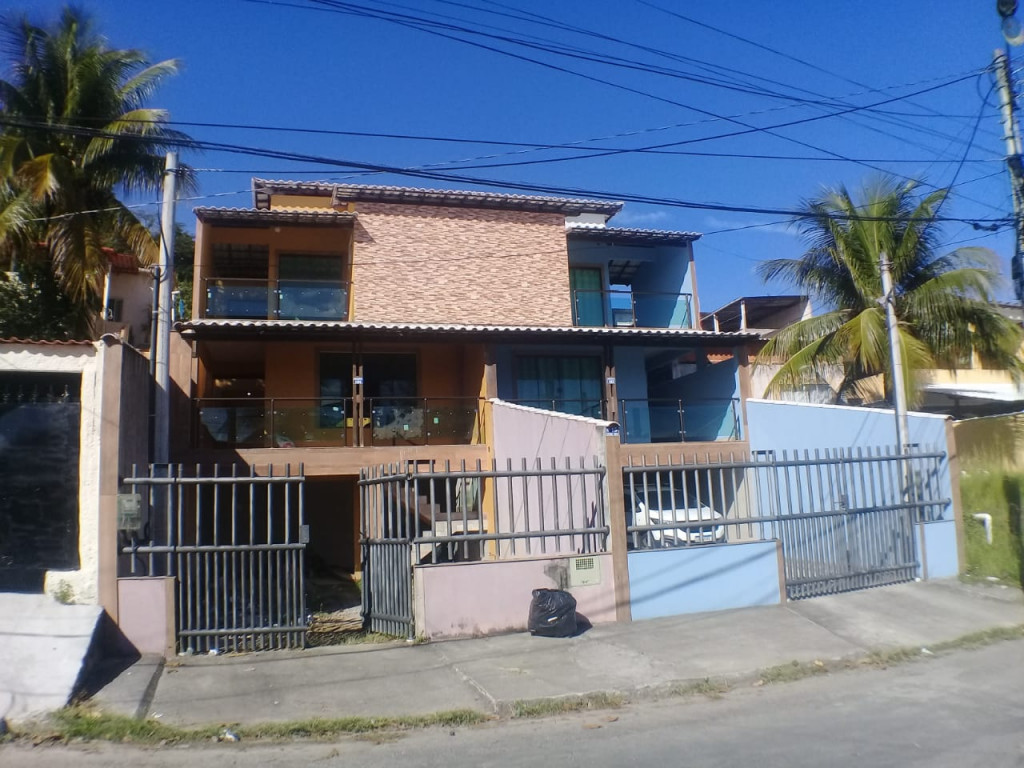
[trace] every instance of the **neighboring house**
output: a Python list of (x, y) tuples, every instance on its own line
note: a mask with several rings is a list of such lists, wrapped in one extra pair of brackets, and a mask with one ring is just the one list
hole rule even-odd
[[(975, 354), (970, 359), (958, 360), (952, 369), (928, 369), (916, 373), (921, 396), (917, 409), (922, 412), (950, 415), (958, 419), (1017, 412), (1024, 409), (1024, 387), (1013, 380), (1009, 372), (986, 368)], [(739, 298), (714, 311), (702, 314), (702, 325), (705, 329), (722, 331), (755, 330), (767, 340), (787, 325), (812, 316), (810, 301), (806, 296), (758, 296)], [(816, 384), (785, 393), (777, 399), (809, 403), (835, 403), (843, 372), (837, 365), (824, 374)], [(767, 385), (779, 369), (780, 364), (765, 359), (752, 367), (751, 397), (764, 397)], [(864, 392), (868, 393), (867, 399), (847, 400), (846, 405), (885, 405), (886, 399), (881, 378), (877, 376), (864, 381)], [(1024, 312), (1018, 304), (998, 304), (1002, 312), (1019, 324), (1024, 323)], [(752, 357), (759, 349), (763, 343), (751, 348)]]
[[(753, 330), (761, 335), (762, 341), (751, 347), (752, 360), (766, 341), (788, 325), (811, 317), (813, 313), (809, 297), (801, 295), (781, 295), (777, 296), (745, 296), (731, 301), (716, 310), (701, 314), (701, 325), (705, 330), (724, 331)], [(782, 398), (789, 401), (822, 404), (835, 402), (837, 389), (842, 379), (842, 371), (837, 367), (814, 384), (807, 385), (796, 391), (787, 392)], [(768, 384), (780, 368), (780, 363), (763, 360), (752, 366), (751, 379), (751, 397), (765, 397)]]
[(98, 335), (110, 332), (138, 349), (148, 349), (150, 345), (153, 305), (154, 274), (151, 268), (142, 267), (135, 256), (104, 248), (108, 258), (108, 270), (104, 280), (104, 289), (100, 320), (98, 324)]
[[(958, 419), (1014, 413), (1024, 410), (1024, 384), (1015, 381), (1007, 371), (986, 368), (975, 354), (969, 359), (960, 360), (952, 370), (941, 369), (922, 371), (919, 378), (922, 397), (921, 410), (936, 413), (948, 414)], [(1001, 312), (1019, 325), (1024, 325), (1024, 310), (1018, 303), (999, 303), (998, 307)]]
[(693, 249), (698, 233), (616, 228), (607, 224), (622, 204), (598, 200), (256, 179), (252, 209), (197, 208), (193, 319), (178, 326), (172, 367), (178, 410), (173, 460), (264, 467), (269, 464), (303, 466), (310, 549), (333, 570), (360, 571), (358, 476), (361, 469), (402, 461), (488, 463), (493, 459), (491, 399), (614, 422), (620, 426), (623, 464), (656, 455), (694, 455), (724, 448), (745, 449), (742, 399), (748, 385), (747, 344), (759, 338), (752, 330), (712, 332), (700, 328)]

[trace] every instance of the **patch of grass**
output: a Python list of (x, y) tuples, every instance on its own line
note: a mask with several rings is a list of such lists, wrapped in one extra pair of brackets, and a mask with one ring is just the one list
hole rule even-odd
[[(72, 706), (56, 712), (49, 722), (28, 727), (24, 730), (12, 731), (12, 737), (27, 740), (71, 740), (125, 742), (144, 744), (161, 744), (216, 740), (224, 726), (220, 725), (191, 728), (184, 728), (168, 725), (151, 718), (142, 720), (101, 712), (87, 706)], [(463, 727), (479, 724), (492, 718), (488, 715), (474, 710), (460, 709), (419, 716), (320, 718), (286, 722), (229, 726), (243, 740), (329, 739), (340, 735), (378, 733), (430, 727)]]
[(935, 652), (978, 648), (1007, 640), (1017, 640), (1024, 639), (1024, 625), (1017, 625), (1008, 627), (996, 627), (962, 636), (953, 640), (941, 642), (931, 646), (931, 650)]
[(512, 718), (536, 718), (595, 709), (612, 709), (622, 707), (627, 701), (625, 696), (619, 693), (599, 692), (593, 694), (524, 701), (517, 701), (512, 704), (510, 712)]
[[(55, 713), (52, 717), (52, 727), (42, 726), (42, 734), (51, 731), (64, 740), (79, 739), (90, 741), (98, 740), (120, 742), (152, 743), (206, 740), (216, 737), (220, 729), (213, 726), (194, 729), (183, 729), (167, 725), (153, 719), (140, 719), (119, 715), (104, 713), (86, 706), (79, 705), (66, 708)], [(24, 735), (38, 736), (40, 731), (36, 730)]]
[(362, 734), (439, 726), (446, 727), (461, 727), (479, 724), (488, 720), (489, 716), (474, 710), (463, 709), (447, 711), (421, 716), (322, 718), (279, 723), (269, 723), (233, 728), (235, 732), (244, 739), (294, 739), (301, 738), (324, 739), (343, 734)]
[[(1022, 501), (1024, 497), (1024, 475), (999, 470), (1000, 469), (973, 467), (961, 475), (961, 494), (964, 510), (966, 576), (980, 579), (993, 577), (1007, 583), (1019, 586), (1024, 578), (1024, 540), (1022, 536)], [(993, 544), (988, 544), (982, 523), (973, 518), (974, 513), (987, 513), (992, 515)]]
[(715, 699), (721, 698), (732, 689), (732, 685), (726, 681), (709, 677), (699, 681), (673, 684), (663, 691), (663, 695), (674, 697), (682, 697), (699, 695)]
[(789, 663), (766, 668), (758, 674), (758, 684), (775, 684), (792, 682), (813, 676), (825, 674), (832, 670), (832, 666), (828, 663), (816, 660), (812, 662), (803, 662), (793, 661)]

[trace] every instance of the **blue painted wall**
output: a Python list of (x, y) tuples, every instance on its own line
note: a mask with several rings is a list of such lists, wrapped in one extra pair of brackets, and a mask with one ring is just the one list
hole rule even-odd
[[(893, 410), (783, 402), (751, 399), (747, 401), (747, 419), (752, 450), (809, 450), (841, 447), (896, 446), (895, 421)], [(908, 417), (910, 442), (928, 449), (946, 450), (945, 416), (911, 413)]]
[(936, 522), (925, 523), (918, 527), (919, 532), (923, 532), (923, 543), (919, 549), (923, 554), (922, 566), (927, 570), (921, 576), (928, 579), (950, 578), (955, 577), (959, 574), (959, 567), (957, 545), (957, 535), (955, 522), (951, 520), (945, 520)]
[[(747, 404), (748, 435), (752, 451), (774, 451), (781, 458), (781, 451), (809, 451), (813, 454), (815, 449), (896, 447), (894, 414), (892, 410), (750, 400)], [(942, 578), (958, 574), (958, 562), (956, 529), (952, 504), (928, 509), (925, 515), (934, 522), (925, 523), (926, 539), (919, 542), (918, 553), (928, 557), (927, 578)], [(913, 413), (908, 416), (909, 440), (928, 451), (946, 451), (946, 416)], [(953, 499), (948, 461), (943, 460), (929, 482), (934, 483), (935, 491), (942, 498)], [(824, 499), (827, 504), (836, 500), (828, 497), (830, 489), (810, 493)], [(850, 499), (852, 504), (865, 504), (861, 498)], [(770, 507), (770, 499), (762, 498), (760, 502)]]
[(779, 581), (777, 546), (774, 541), (632, 552), (627, 555), (633, 620), (779, 603), (782, 599)]

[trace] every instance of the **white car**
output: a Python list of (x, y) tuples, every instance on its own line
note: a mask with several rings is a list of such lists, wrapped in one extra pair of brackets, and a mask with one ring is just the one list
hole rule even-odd
[[(704, 504), (699, 504), (693, 499), (686, 499), (681, 489), (649, 486), (636, 488), (633, 493), (633, 519), (636, 526), (656, 525), (674, 522), (695, 522), (722, 520), (724, 516)], [(723, 543), (726, 539), (725, 525), (718, 524), (697, 527), (655, 529), (648, 532), (654, 542), (662, 542), (666, 545)]]

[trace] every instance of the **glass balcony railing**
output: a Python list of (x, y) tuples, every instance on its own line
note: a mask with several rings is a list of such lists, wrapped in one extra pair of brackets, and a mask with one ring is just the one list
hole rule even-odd
[(339, 320), (347, 319), (349, 283), (338, 281), (310, 280), (283, 280), (273, 281), (243, 278), (212, 278), (205, 278), (206, 300), (205, 317), (225, 319)]
[(204, 448), (258, 448), (337, 447), (364, 445), (423, 445), (470, 444), (479, 432), (478, 398), (406, 398), (366, 399), (360, 404), (350, 398), (199, 398), (194, 401), (196, 446)]
[(693, 328), (692, 299), (691, 294), (603, 290), (584, 290), (578, 289), (573, 291), (573, 322), (575, 326), (608, 327)]
[(697, 400), (641, 399), (621, 399), (619, 414), (622, 443), (685, 442), (735, 440), (741, 439), (739, 399), (722, 399)]

